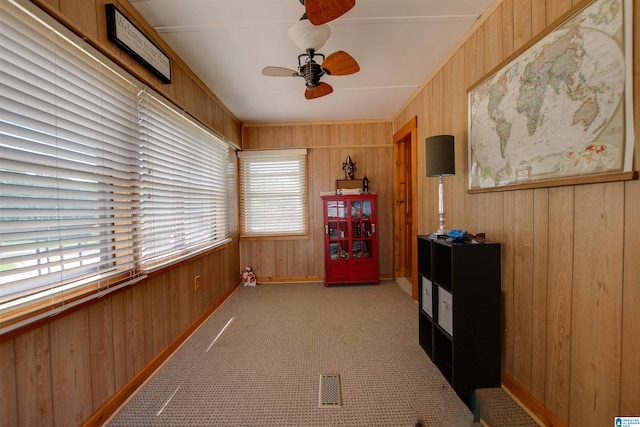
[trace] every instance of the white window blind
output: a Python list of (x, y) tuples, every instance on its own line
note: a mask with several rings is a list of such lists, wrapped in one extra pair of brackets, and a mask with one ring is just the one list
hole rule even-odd
[(184, 113), (163, 103), (159, 96), (128, 75), (30, 2), (2, 2), (0, 11), (0, 334), (141, 280), (150, 269), (229, 241), (229, 205), (235, 204), (229, 186), (235, 184), (237, 171), (231, 165), (228, 145)]
[(239, 191), (238, 184), (238, 164), (237, 151), (230, 147), (229, 150), (229, 161), (227, 167), (227, 204), (228, 208), (227, 213), (228, 235), (238, 231), (238, 192)]
[(238, 153), (240, 164), (239, 169), (241, 236), (246, 237), (289, 235), (307, 235), (307, 217), (308, 203), (306, 157), (306, 149), (289, 150), (243, 151)]
[(141, 93), (140, 116), (143, 172), (141, 190), (142, 254), (144, 268), (153, 267), (226, 241), (228, 237), (227, 210), (227, 179), (229, 155), (228, 145), (201, 127), (185, 119), (182, 113), (168, 106), (149, 94)]
[(135, 92), (132, 86), (92, 59), (80, 48), (58, 33), (16, 10), (3, 7), (0, 11), (0, 165), (0, 320), (5, 312), (42, 298), (50, 308), (59, 305), (82, 287), (102, 288), (124, 280), (136, 280), (136, 209), (139, 203), (139, 194), (135, 184), (139, 176)]

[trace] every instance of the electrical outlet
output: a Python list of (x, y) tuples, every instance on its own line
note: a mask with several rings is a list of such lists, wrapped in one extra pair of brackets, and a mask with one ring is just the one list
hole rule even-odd
[(194, 277), (194, 293), (198, 293), (200, 286), (200, 276), (198, 275)]

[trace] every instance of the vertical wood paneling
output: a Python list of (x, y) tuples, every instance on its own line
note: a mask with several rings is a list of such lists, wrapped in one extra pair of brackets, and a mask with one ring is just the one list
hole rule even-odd
[[(274, 276), (276, 271), (275, 260), (275, 242), (266, 240), (260, 242), (261, 254), (261, 266), (264, 275), (269, 276)], [(302, 268), (302, 264), (306, 265), (306, 259), (303, 259), (301, 255), (301, 257), (298, 261), (298, 265)]]
[(455, 135), (455, 156), (456, 174), (451, 184), (451, 190), (450, 194), (451, 208), (449, 215), (451, 228), (460, 229), (465, 222), (466, 210), (466, 199), (465, 194), (468, 180), (467, 167), (467, 161), (468, 139), (465, 131), (461, 135), (458, 130), (466, 128), (467, 118), (467, 111), (466, 92), (464, 70), (464, 50), (460, 50), (452, 57), (451, 64), (451, 117), (450, 126), (446, 131)]
[(572, 4), (571, 0), (547, 0), (546, 5), (546, 18), (547, 24), (551, 24), (559, 18), (566, 12), (571, 8)]
[[(432, 84), (432, 97), (430, 101), (429, 99), (430, 105), (429, 109), (432, 111), (432, 117), (429, 125), (431, 132), (425, 136), (444, 134), (444, 112), (442, 107), (446, 104), (446, 93), (443, 87), (443, 70), (441, 70), (433, 77)], [(437, 103), (432, 101), (436, 99), (441, 100)]]
[(88, 308), (89, 332), (91, 381), (93, 409), (95, 410), (101, 406), (117, 391), (115, 377), (113, 337), (113, 319), (112, 298), (102, 299)]
[(441, 104), (442, 118), (442, 131), (449, 133), (451, 132), (451, 123), (453, 120), (453, 98), (452, 94), (453, 90), (451, 86), (451, 60), (442, 67), (442, 97), (444, 102)]
[(504, 45), (504, 38), (512, 38), (512, 34), (506, 33), (504, 32), (503, 23), (503, 6), (499, 5), (491, 14), (483, 26), (485, 30), (484, 51), (485, 61), (484, 68), (486, 74), (493, 69), (503, 61), (504, 57), (503, 49)]
[(14, 342), (11, 340), (0, 342), (0, 411), (7, 425), (18, 425), (17, 394), (15, 353), (14, 352)]
[[(192, 262), (191, 262), (183, 268), (178, 270), (183, 273), (180, 281), (184, 284), (183, 293), (188, 296), (189, 311), (190, 315), (188, 319), (188, 325), (192, 323), (202, 311), (199, 308), (200, 294), (194, 291), (194, 282), (198, 266), (201, 262), (201, 258), (197, 258)], [(162, 281), (158, 293), (161, 292), (162, 287), (166, 286), (166, 282)], [(154, 302), (153, 310), (155, 315), (157, 310), (156, 303)], [(154, 354), (158, 354), (155, 351), (156, 342), (154, 340)], [(162, 322), (158, 325), (162, 330)], [(160, 333), (158, 337), (162, 337), (162, 333)]]
[(572, 304), (574, 233), (574, 189), (569, 186), (549, 189), (549, 254), (547, 300), (547, 332), (545, 384), (545, 405), (564, 422), (568, 422), (569, 416), (570, 370), (571, 342), (571, 320)]
[[(3, 414), (2, 425), (79, 425), (135, 376), (158, 353), (153, 353), (155, 347), (161, 345), (160, 351), (184, 329), (173, 329), (172, 323), (190, 322), (215, 303), (237, 279), (238, 265), (237, 256), (231, 255), (232, 251), (224, 249), (182, 265), (171, 272), (155, 277), (148, 286), (135, 286), (100, 299), (85, 308), (56, 316), (48, 323), (29, 330), (13, 338), (0, 341), (0, 408)], [(203, 279), (200, 293), (194, 294), (192, 286), (194, 272), (200, 272)], [(180, 293), (188, 294), (187, 298), (180, 297)], [(151, 335), (156, 337), (150, 340), (144, 338)], [(185, 318), (177, 313), (187, 313)], [(160, 323), (159, 315), (165, 317)]]
[(50, 425), (53, 419), (53, 393), (51, 373), (51, 360), (49, 326), (43, 325), (15, 338), (15, 370), (16, 390), (15, 395), (17, 399), (18, 417), (21, 425), (38, 426)]
[(479, 200), (484, 199), (485, 203), (482, 208), (482, 210), (478, 209), (478, 213), (486, 219), (478, 230), (480, 232), (484, 231), (488, 240), (502, 243), (500, 249), (503, 267), (502, 271), (502, 321), (503, 325), (502, 350), (502, 359), (503, 369), (505, 369), (505, 363), (510, 369), (513, 362), (513, 358), (508, 356), (507, 352), (512, 351), (507, 348), (507, 344), (512, 340), (511, 335), (513, 331), (509, 329), (508, 325), (509, 319), (508, 314), (512, 309), (512, 304), (511, 299), (513, 296), (511, 292), (512, 283), (504, 273), (504, 266), (505, 262), (510, 264), (509, 257), (509, 251), (507, 247), (503, 242), (504, 229), (503, 228), (505, 216), (504, 201), (504, 193), (492, 193), (485, 195), (480, 195)]
[(74, 426), (80, 424), (93, 413), (91, 382), (91, 369), (90, 364), (91, 358), (87, 309), (82, 309), (61, 317), (50, 323), (51, 367), (51, 377), (53, 393), (53, 417), (55, 426)]
[(586, 186), (577, 186), (575, 190), (575, 242), (574, 253), (571, 338), (571, 380), (570, 421), (572, 425), (606, 425), (619, 414), (621, 347), (621, 325), (623, 254), (624, 210), (624, 183), (608, 183)]
[[(146, 331), (141, 338), (143, 343), (143, 353), (144, 360), (143, 365), (146, 365), (153, 357), (155, 353), (154, 344), (154, 334), (153, 297), (151, 293), (151, 287), (156, 288), (160, 279), (155, 277), (153, 280), (144, 283), (140, 286), (143, 304), (142, 305), (142, 314), (143, 330)], [(181, 295), (183, 301), (188, 298), (181, 289)], [(186, 312), (188, 312), (188, 305), (186, 305), (187, 309)]]
[[(503, 60), (514, 52), (514, 31), (515, 33), (514, 24), (514, 0), (504, 0), (502, 5), (503, 11), (502, 22)], [(519, 3), (517, 7), (521, 7)]]
[(147, 323), (147, 329), (148, 333), (146, 334), (147, 340), (146, 346), (149, 360), (163, 348), (164, 334), (164, 320), (166, 316), (162, 314), (162, 309), (167, 306), (163, 304), (163, 287), (161, 283), (156, 284), (152, 289), (149, 285), (145, 287), (145, 320)]
[(532, 37), (534, 37), (547, 27), (546, 0), (531, 0), (531, 19)]
[[(640, 382), (638, 378), (640, 371), (640, 329), (640, 309), (640, 285), (640, 264), (637, 259), (640, 252), (640, 215), (636, 215), (640, 210), (640, 181), (625, 183), (625, 221), (623, 289), (622, 322), (622, 362), (621, 370), (623, 374), (621, 379), (620, 414), (640, 414)], [(636, 150), (636, 164), (638, 164), (638, 150)]]
[(143, 338), (145, 331), (143, 306), (144, 302), (142, 290), (142, 286), (136, 286), (127, 292), (125, 300), (125, 314), (127, 318), (125, 335), (127, 339), (126, 344), (127, 357), (126, 362), (127, 378), (130, 379), (145, 366), (144, 351), (144, 342)]
[(532, 38), (532, 0), (517, 0), (517, 6), (512, 8), (513, 20), (513, 51), (517, 50)]
[[(636, 380), (640, 375), (640, 326), (640, 286), (640, 264), (637, 259), (640, 252), (640, 215), (636, 214), (640, 211), (640, 181), (625, 182), (625, 218), (624, 263), (622, 343), (622, 350), (620, 414), (640, 414), (640, 382)], [(634, 3), (634, 23), (635, 33), (633, 42), (634, 56), (634, 108), (636, 141), (634, 154), (635, 158), (634, 164), (637, 170), (640, 164), (640, 109), (639, 105), (640, 95), (640, 42), (639, 33), (637, 29), (640, 21), (640, 8)]]
[(178, 281), (176, 280), (177, 276), (175, 272), (173, 271), (167, 273), (168, 279), (168, 284), (170, 299), (174, 302), (171, 306), (167, 317), (170, 322), (171, 334), (173, 337), (178, 335), (183, 329), (183, 323), (181, 320), (182, 313), (184, 309), (181, 305), (175, 303), (180, 301), (180, 287)]
[[(179, 324), (179, 330), (183, 330), (187, 328), (193, 315), (191, 309), (191, 289), (190, 274), (186, 273), (186, 267), (172, 270), (170, 278), (177, 283), (178, 300), (179, 310), (178, 318)], [(159, 277), (147, 283), (150, 286), (154, 286), (159, 282), (165, 278), (163, 277)], [(147, 318), (145, 316), (145, 326), (149, 325), (148, 324)], [(148, 348), (148, 342), (146, 342), (144, 347)], [(149, 356), (149, 352), (147, 350), (147, 357)], [(145, 308), (146, 313), (146, 305)]]
[(112, 316), (113, 348), (114, 378), (116, 390), (120, 389), (125, 385), (128, 380), (126, 372), (126, 350), (124, 298), (124, 293), (120, 292), (112, 295), (112, 308), (113, 312)]
[[(465, 83), (465, 98), (468, 88), (475, 84), (480, 76), (476, 65), (476, 58), (478, 54), (477, 47), (477, 38), (474, 32), (463, 45), (464, 53), (465, 75), (464, 79)], [(478, 222), (478, 199), (484, 195), (467, 195), (465, 198), (464, 210), (465, 214), (463, 226), (469, 231), (474, 230), (479, 231), (480, 229)], [(465, 189), (468, 188), (468, 163), (465, 162), (466, 167), (465, 174)], [(467, 136), (466, 140), (468, 141), (468, 134), (466, 129), (467, 121), (464, 124), (465, 129), (463, 134)], [(470, 113), (465, 108), (466, 114)], [(465, 105), (469, 102), (465, 99)], [(464, 153), (465, 157), (468, 154)]]
[[(532, 375), (530, 392), (541, 402), (545, 402), (545, 381), (547, 345), (547, 295), (549, 248), (549, 189), (543, 188), (534, 190), (532, 211), (533, 217), (533, 231), (531, 236), (533, 241), (532, 302), (531, 310), (532, 314), (531, 349), (531, 369)], [(521, 234), (517, 233), (517, 239), (521, 238)]]
[(513, 191), (504, 192), (503, 209), (503, 230), (501, 239), (502, 245), (502, 283), (503, 297), (505, 301), (510, 301), (511, 303), (502, 309), (506, 317), (504, 323), (506, 329), (504, 341), (512, 344), (505, 351), (505, 360), (504, 369), (512, 372), (514, 360), (514, 351), (513, 344), (516, 330), (514, 320), (514, 301), (515, 297), (514, 288), (515, 239), (515, 195)]
[(475, 59), (476, 65), (476, 69), (478, 74), (477, 78), (479, 79), (485, 76), (492, 68), (486, 66), (487, 61), (486, 54), (486, 22), (480, 26), (476, 32), (477, 55)]
[(513, 376), (520, 384), (530, 390), (533, 379), (532, 374), (533, 317), (533, 281), (535, 236), (534, 235), (534, 190), (529, 190), (515, 192), (514, 197), (515, 221), (514, 234), (519, 237), (514, 240), (514, 266), (513, 311), (511, 325), (507, 325), (508, 328), (512, 327), (514, 331), (513, 336)]

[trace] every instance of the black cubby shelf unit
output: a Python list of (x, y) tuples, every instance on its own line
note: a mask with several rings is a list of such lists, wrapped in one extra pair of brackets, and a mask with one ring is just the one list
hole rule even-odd
[(480, 244), (454, 243), (441, 239), (433, 239), (427, 236), (418, 236), (419, 320), (419, 344), (465, 403), (471, 408), (474, 391), (479, 388), (500, 387), (501, 383), (501, 265), (500, 243), (488, 242)]

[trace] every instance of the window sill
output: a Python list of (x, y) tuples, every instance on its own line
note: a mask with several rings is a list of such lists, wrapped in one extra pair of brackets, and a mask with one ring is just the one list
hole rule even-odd
[(241, 242), (250, 241), (275, 241), (298, 240), (308, 240), (310, 235), (306, 234), (304, 235), (283, 235), (275, 236), (277, 235), (271, 236), (241, 236), (240, 239)]

